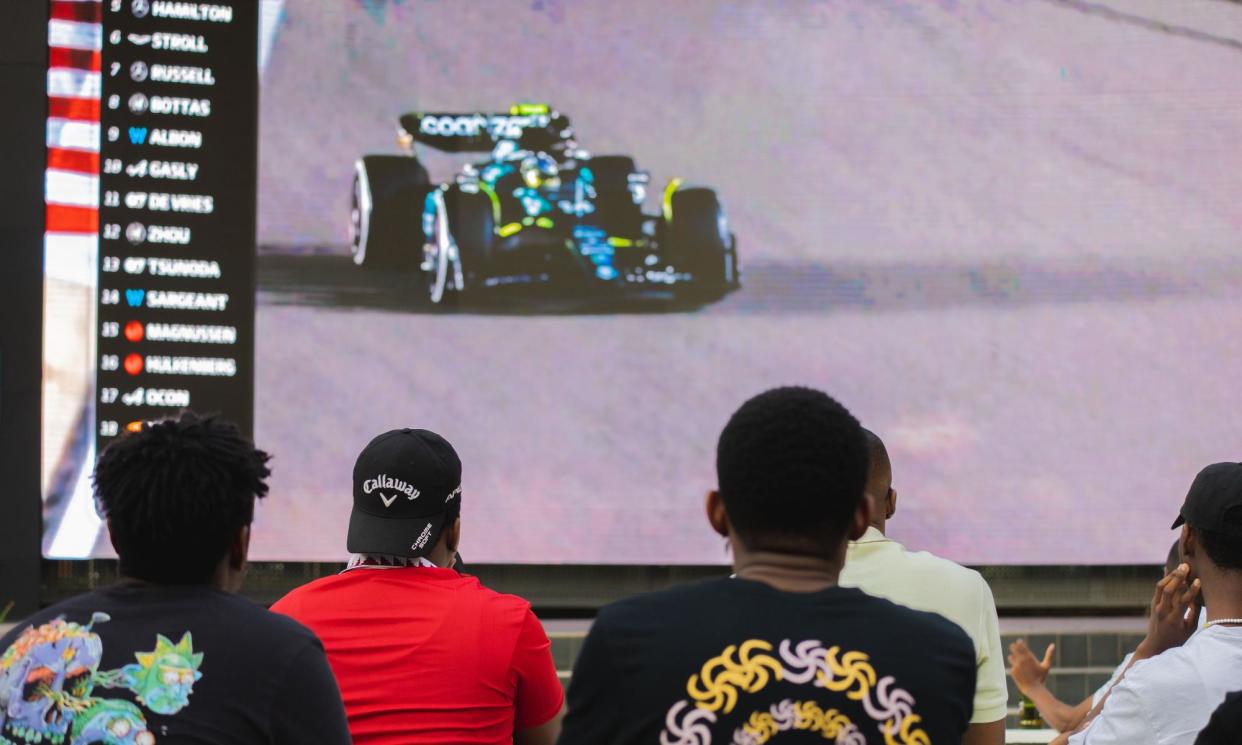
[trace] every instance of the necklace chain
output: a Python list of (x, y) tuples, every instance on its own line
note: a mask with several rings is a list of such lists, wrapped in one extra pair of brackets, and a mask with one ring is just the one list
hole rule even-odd
[(1209, 626), (1223, 624), (1242, 624), (1242, 618), (1225, 618), (1223, 619), (1218, 619), (1209, 621), (1205, 624), (1205, 628)]

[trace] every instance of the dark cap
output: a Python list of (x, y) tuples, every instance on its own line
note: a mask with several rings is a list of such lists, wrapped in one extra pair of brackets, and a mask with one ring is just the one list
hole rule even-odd
[(1186, 523), (1196, 528), (1242, 538), (1242, 463), (1216, 463), (1203, 468), (1194, 479), (1179, 514), (1172, 527), (1176, 528)]
[(438, 434), (425, 430), (409, 428), (389, 431), (374, 438), (359, 455), (353, 471), (353, 503), (346, 548), (352, 553), (393, 555), (413, 558), (426, 555), (436, 543), (443, 525), (446, 509), (461, 496), (461, 463), (452, 446)]

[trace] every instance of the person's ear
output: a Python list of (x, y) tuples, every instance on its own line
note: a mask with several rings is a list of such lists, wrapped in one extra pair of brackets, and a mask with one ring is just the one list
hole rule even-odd
[(446, 530), (446, 547), (450, 555), (457, 554), (460, 544), (462, 523), (459, 515)]
[(891, 519), (895, 514), (897, 507), (897, 494), (896, 490), (890, 487), (886, 501), (886, 520)]
[(707, 493), (705, 508), (708, 521), (714, 531), (721, 536), (728, 538), (730, 534), (729, 520), (723, 499), (717, 490), (712, 490)]
[(860, 500), (853, 516), (849, 527), (848, 536), (849, 541), (856, 540), (862, 536), (870, 526), (873, 506), (872, 500), (864, 495), (864, 498)]
[(112, 529), (111, 530), (110, 520), (106, 520), (105, 524), (107, 528), (110, 543), (118, 556), (120, 556), (120, 552), (117, 545)]
[(1179, 563), (1183, 562), (1190, 565), (1192, 575), (1197, 575), (1195, 563), (1198, 553), (1197, 536), (1189, 524), (1183, 524), (1179, 538), (1179, 549), (1180, 559)]
[(251, 535), (251, 529), (250, 525), (243, 525), (235, 535), (229, 550), (228, 559), (230, 569), (240, 572), (244, 570), (247, 563), (249, 546)]

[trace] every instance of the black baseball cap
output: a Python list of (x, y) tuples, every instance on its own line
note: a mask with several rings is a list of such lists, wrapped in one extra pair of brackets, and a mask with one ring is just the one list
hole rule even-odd
[(1179, 514), (1172, 527), (1176, 528), (1186, 523), (1196, 528), (1242, 538), (1242, 463), (1223, 462), (1210, 465), (1201, 470), (1192, 483)]
[(442, 436), (427, 430), (406, 428), (387, 432), (376, 437), (363, 449), (356, 462), (353, 473), (353, 505), (348, 531), (347, 548), (351, 553), (392, 555), (413, 558), (425, 556), (437, 542), (448, 507), (461, 497), (461, 462), (453, 447)]

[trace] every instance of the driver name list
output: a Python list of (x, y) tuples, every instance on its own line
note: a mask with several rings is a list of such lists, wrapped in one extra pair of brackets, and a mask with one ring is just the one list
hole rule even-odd
[(103, 26), (100, 188), (97, 410), (97, 449), (149, 420), (171, 415), (184, 408), (224, 415), (249, 432), (253, 424), (253, 381), (257, 103), (258, 3), (180, 2), (165, 0), (105, 0)]

